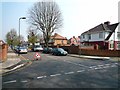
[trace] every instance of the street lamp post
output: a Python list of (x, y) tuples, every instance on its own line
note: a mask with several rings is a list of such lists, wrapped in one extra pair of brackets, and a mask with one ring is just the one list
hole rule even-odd
[[(22, 19), (26, 19), (26, 17), (20, 17), (19, 20), (19, 48), (20, 46), (20, 20)], [(19, 54), (18, 53), (18, 55), (19, 55)]]

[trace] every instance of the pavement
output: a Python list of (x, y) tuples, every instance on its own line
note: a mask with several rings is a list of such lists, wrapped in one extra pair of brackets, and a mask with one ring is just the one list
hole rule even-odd
[[(5, 62), (0, 62), (0, 75), (3, 75), (16, 70), (28, 64), (33, 63), (29, 60), (25, 60), (25, 58), (24, 58), (20, 55), (19, 57), (18, 54), (14, 53), (13, 49), (12, 51), (11, 48), (8, 48), (7, 59)], [(68, 56), (79, 58), (96, 59), (94, 60), (107, 60), (120, 61), (120, 58), (116, 57), (106, 57), (92, 56), (80, 55), (72, 54), (68, 54)]]
[(120, 57), (107, 57), (97, 56), (93, 56), (81, 55), (71, 54), (67, 54), (72, 57), (83, 58), (91, 59), (98, 60), (107, 60), (116, 61), (120, 61)]
[(8, 74), (9, 73), (18, 69), (19, 68), (20, 68), (28, 64), (29, 64), (30, 61), (26, 61), (24, 57), (24, 61), (23, 58), (21, 55), (19, 57), (18, 54), (16, 54), (9, 46), (7, 56), (7, 60), (3, 62), (0, 62), (0, 75)]

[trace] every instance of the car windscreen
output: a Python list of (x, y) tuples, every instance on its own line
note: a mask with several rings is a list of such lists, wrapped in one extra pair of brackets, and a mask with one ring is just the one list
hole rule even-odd
[(35, 48), (41, 47), (43, 46), (35, 46)]
[(27, 49), (25, 47), (21, 47), (18, 49)]
[(60, 48), (58, 48), (58, 51), (64, 52), (64, 49)]

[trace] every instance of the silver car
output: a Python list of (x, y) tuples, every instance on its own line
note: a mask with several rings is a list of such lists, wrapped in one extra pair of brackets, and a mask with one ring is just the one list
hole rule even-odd
[(18, 53), (27, 53), (27, 51), (28, 53), (27, 48), (23, 47), (19, 47), (18, 49)]
[(36, 45), (33, 47), (33, 51), (43, 51), (43, 49), (41, 45)]

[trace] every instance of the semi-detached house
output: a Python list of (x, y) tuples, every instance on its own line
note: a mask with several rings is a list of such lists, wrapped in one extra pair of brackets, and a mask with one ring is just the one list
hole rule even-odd
[(80, 37), (81, 40), (80, 41), (82, 45), (89, 45), (87, 46), (92, 45), (98, 45), (99, 49), (103, 49), (114, 50), (120, 50), (120, 30), (119, 32), (117, 28), (119, 24), (119, 23), (112, 24), (111, 25), (109, 21), (102, 23), (91, 29), (87, 31), (82, 33)]

